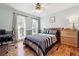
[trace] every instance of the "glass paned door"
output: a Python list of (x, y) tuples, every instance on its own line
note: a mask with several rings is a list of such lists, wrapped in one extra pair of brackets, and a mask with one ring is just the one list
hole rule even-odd
[(18, 15), (17, 18), (17, 24), (18, 36), (18, 40), (24, 39), (26, 35), (26, 18), (23, 16)]
[(34, 19), (32, 19), (32, 34), (38, 34), (38, 20)]

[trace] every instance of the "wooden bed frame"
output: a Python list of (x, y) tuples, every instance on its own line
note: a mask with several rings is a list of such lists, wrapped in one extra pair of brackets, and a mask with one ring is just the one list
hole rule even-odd
[(37, 53), (36, 49), (35, 51), (33, 47), (31, 47), (32, 45), (31, 46), (29, 44), (23, 43), (24, 45), (29, 47), (31, 50), (35, 52), (37, 56), (46, 56), (48, 52), (48, 50), (49, 52), (51, 48), (58, 42), (60, 41), (56, 41), (55, 43), (48, 47), (45, 51), (45, 52), (40, 48), (41, 47), (37, 45), (38, 44), (32, 43), (35, 44), (34, 46), (38, 46), (37, 47), (39, 50)]

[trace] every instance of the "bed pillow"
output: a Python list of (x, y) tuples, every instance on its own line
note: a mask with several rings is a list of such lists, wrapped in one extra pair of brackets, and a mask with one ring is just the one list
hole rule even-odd
[(49, 30), (48, 29), (44, 29), (43, 34), (49, 34)]
[(49, 34), (53, 34), (56, 35), (57, 31), (58, 30), (49, 30)]

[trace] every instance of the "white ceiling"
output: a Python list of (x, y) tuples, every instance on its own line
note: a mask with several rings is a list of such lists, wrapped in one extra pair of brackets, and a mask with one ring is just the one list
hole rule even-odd
[(35, 10), (33, 3), (8, 3), (6, 4), (16, 9), (17, 10), (21, 11), (34, 15), (41, 17), (49, 15), (60, 11), (64, 10), (68, 8), (75, 7), (73, 6), (79, 5), (79, 4), (75, 3), (43, 3), (44, 5), (44, 10), (40, 13), (36, 13)]

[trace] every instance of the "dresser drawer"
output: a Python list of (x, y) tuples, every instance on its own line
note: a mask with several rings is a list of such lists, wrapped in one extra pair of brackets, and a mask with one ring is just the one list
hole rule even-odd
[(77, 47), (77, 44), (75, 43), (70, 43), (63, 41), (60, 43), (72, 46)]
[(61, 43), (64, 42), (72, 44), (76, 44), (77, 43), (75, 39), (76, 38), (65, 37), (61, 37)]
[(75, 31), (74, 33), (70, 31), (71, 32), (67, 31), (69, 32), (62, 31), (64, 32), (61, 32), (61, 36), (69, 37), (73, 37), (72, 38), (77, 36), (77, 33)]

